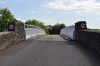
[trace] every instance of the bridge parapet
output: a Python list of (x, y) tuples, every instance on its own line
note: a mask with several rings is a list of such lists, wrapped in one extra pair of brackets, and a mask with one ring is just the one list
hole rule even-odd
[[(95, 29), (97, 30), (93, 29), (88, 29), (85, 21), (80, 21), (76, 23), (75, 22), (75, 26), (70, 26), (66, 27), (61, 30), (61, 35), (65, 35), (65, 37), (70, 37), (71, 39), (71, 40), (75, 40), (79, 42), (84, 45), (85, 45), (91, 49), (93, 49), (99, 52), (100, 54), (100, 30), (98, 29), (99, 30)], [(76, 38), (73, 39), (72, 36)], [(73, 31), (73, 29), (74, 29), (74, 30)], [(72, 33), (71, 34), (71, 32), (72, 32)]]
[(21, 40), (26, 39), (37, 36), (42, 35), (46, 34), (45, 33), (45, 30), (37, 26), (29, 25), (27, 25), (27, 28), (24, 23), (20, 22), (15, 22), (15, 27), (14, 31), (4, 32), (0, 32), (0, 51), (5, 49), (12, 45), (16, 44), (21, 41)]
[(28, 25), (26, 23), (24, 28), (25, 30), (25, 39), (29, 39), (29, 38), (38, 36), (43, 35), (45, 34), (45, 30), (37, 26), (32, 25)]
[(62, 36), (66, 39), (75, 40), (75, 33), (74, 35), (75, 30), (75, 26), (73, 24), (72, 26), (68, 26), (62, 29), (61, 28), (60, 35)]
[(80, 21), (76, 23), (74, 24), (76, 25), (68, 26), (64, 27), (66, 28), (61, 29), (60, 34), (62, 36), (66, 39), (75, 40), (77, 40), (76, 36), (77, 37), (79, 36), (77, 35), (81, 32), (80, 31), (88, 29), (87, 28), (87, 26), (85, 21)]
[[(91, 49), (93, 49), (99, 52), (100, 52), (100, 32), (99, 32), (94, 29), (90, 29), (84, 28), (86, 29), (80, 30), (77, 31), (76, 29), (75, 34), (75, 39), (82, 44), (83, 44), (90, 48)], [(81, 23), (81, 22), (80, 21), (80, 23)], [(77, 25), (76, 24), (76, 26), (77, 26)]]

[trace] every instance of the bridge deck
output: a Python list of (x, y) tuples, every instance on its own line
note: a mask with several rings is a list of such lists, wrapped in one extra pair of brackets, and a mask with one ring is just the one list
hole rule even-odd
[(44, 36), (43, 36), (35, 40), (36, 41), (67, 41), (65, 39), (58, 35), (46, 35)]
[(44, 36), (35, 40), (26, 40), (19, 43), (20, 44), (15, 45), (4, 51), (0, 52), (0, 66), (100, 66), (100, 62), (99, 57), (96, 53), (90, 51), (86, 48), (84, 48), (79, 44), (75, 42), (69, 41), (64, 40), (63, 38), (58, 35), (47, 35), (45, 36)]

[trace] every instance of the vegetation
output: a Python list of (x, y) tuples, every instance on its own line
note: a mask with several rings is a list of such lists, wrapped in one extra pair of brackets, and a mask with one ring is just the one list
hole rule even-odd
[(45, 29), (45, 30), (48, 34), (48, 27), (44, 25), (44, 23), (35, 19), (31, 19), (33, 20), (28, 20), (24, 23), (27, 24), (37, 26), (41, 27), (41, 28)]
[[(50, 34), (59, 34), (61, 29), (65, 27), (65, 25), (64, 24), (60, 24), (58, 23), (52, 26), (53, 25), (46, 25), (42, 22), (35, 19), (30, 19), (32, 20), (28, 20), (24, 23), (27, 24), (37, 26), (41, 27), (41, 28), (45, 29), (46, 32)], [(6, 8), (0, 8), (0, 31), (6, 31), (7, 29), (7, 24), (10, 23), (14, 23), (15, 21), (19, 21), (17, 20), (16, 20), (10, 11), (11, 10), (9, 10)]]
[(10, 11), (11, 10), (9, 10), (6, 8), (1, 8), (0, 11), (0, 31), (4, 31), (7, 30), (7, 24), (11, 22), (15, 22), (16, 19), (14, 17)]
[(50, 25), (47, 27), (49, 27), (48, 32), (49, 30), (49, 34), (60, 34), (60, 30), (65, 27), (65, 24), (60, 24), (58, 23), (52, 26)]
[[(46, 32), (50, 34), (60, 34), (60, 30), (65, 27), (65, 24), (61, 23), (63, 24), (56, 23), (58, 24), (52, 25), (46, 25), (42, 22), (35, 19), (30, 19), (32, 20), (28, 20), (24, 23), (27, 24), (37, 26), (41, 27), (41, 28), (45, 29)], [(17, 20), (16, 20), (10, 11), (11, 10), (9, 10), (6, 8), (0, 8), (0, 32), (3, 31), (7, 31), (7, 24), (10, 23), (14, 23), (15, 21), (19, 21)], [(100, 29), (88, 29), (88, 31), (95, 32), (100, 32)]]
[(49, 26), (44, 25), (44, 23), (35, 19), (31, 19), (33, 20), (28, 20), (24, 23), (27, 24), (37, 26), (41, 27), (41, 28), (45, 29), (46, 32), (50, 34), (60, 34), (60, 30), (66, 26), (64, 24), (60, 24), (58, 23), (52, 26), (53, 25), (47, 25)]

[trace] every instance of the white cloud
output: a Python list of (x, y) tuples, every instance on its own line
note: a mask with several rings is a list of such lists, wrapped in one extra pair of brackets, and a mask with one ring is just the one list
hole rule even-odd
[(17, 20), (22, 22), (25, 23), (27, 21), (24, 19), (17, 18)]
[(98, 2), (95, 1), (97, 0), (56, 0), (48, 3), (48, 8), (53, 9), (59, 10), (70, 11), (74, 11), (76, 13), (80, 13), (78, 14), (85, 13), (98, 13), (96, 12), (100, 13), (100, 3)]

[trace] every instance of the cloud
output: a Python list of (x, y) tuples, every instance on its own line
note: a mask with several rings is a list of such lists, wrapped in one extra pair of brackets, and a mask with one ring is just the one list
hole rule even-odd
[(54, 0), (56, 1), (52, 1), (47, 4), (48, 8), (51, 9), (60, 10), (69, 11), (73, 11), (73, 12), (81, 14), (82, 13), (98, 13), (96, 12), (100, 13), (100, 3), (98, 2), (95, 1), (97, 0)]
[(17, 20), (22, 22), (25, 23), (27, 21), (24, 19), (16, 18)]

